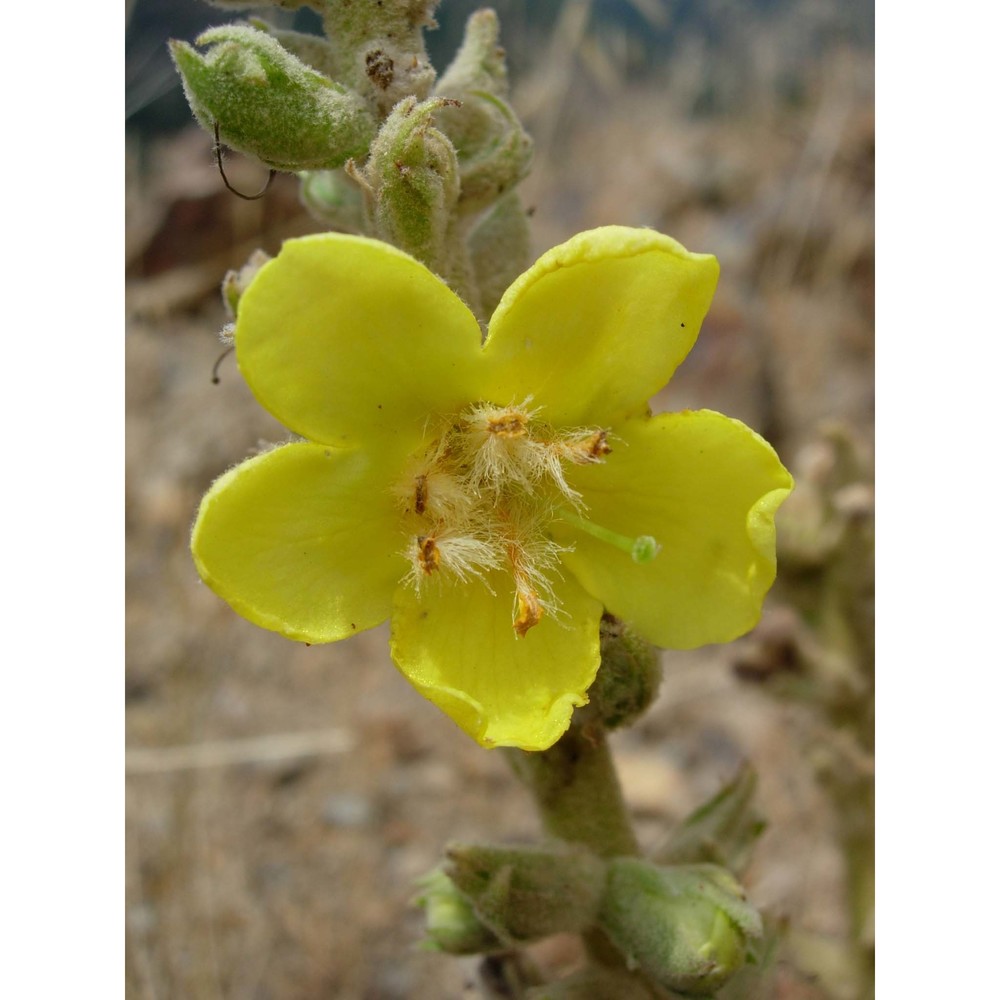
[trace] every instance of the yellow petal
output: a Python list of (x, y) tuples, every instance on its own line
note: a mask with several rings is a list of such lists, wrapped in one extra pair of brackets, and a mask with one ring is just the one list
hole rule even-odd
[(235, 336), (239, 366), (259, 402), (288, 427), (310, 440), (339, 444), (411, 435), (422, 430), (428, 414), (452, 414), (476, 396), (475, 372), (482, 366), (480, 329), (472, 313), (447, 286), (415, 259), (384, 243), (360, 237), (330, 233), (286, 241), (277, 257), (263, 266), (240, 301)]
[(399, 455), (349, 452), (310, 443), (296, 443), (282, 446), (238, 465), (216, 481), (203, 499), (193, 531), (192, 550), (198, 571), (207, 584), (239, 613), (253, 623), (302, 642), (317, 643), (337, 640), (378, 624), (389, 616), (393, 591), (408, 567), (399, 553), (403, 540), (399, 533), (399, 517), (386, 484), (400, 461)]
[(792, 479), (769, 444), (740, 422), (710, 411), (685, 412), (629, 422), (614, 429), (614, 450), (601, 465), (572, 468), (566, 478), (582, 493), (588, 508), (587, 519), (622, 536), (652, 535), (662, 548), (651, 562), (638, 565), (629, 554), (574, 527), (557, 523), (553, 527), (558, 539), (575, 545), (562, 559), (584, 587), (613, 613), (634, 625), (648, 640), (667, 648), (691, 648), (710, 643), (726, 642), (750, 630), (759, 620), (762, 601), (776, 574), (774, 513), (792, 488)]
[(635, 411), (664, 386), (693, 345), (714, 293), (719, 267), (713, 256), (690, 253), (674, 240), (655, 231), (613, 226), (585, 232), (546, 253), (506, 291), (492, 318), (484, 352), (491, 365), (487, 395), (500, 406), (530, 397), (543, 408), (542, 419), (563, 426), (612, 424), (622, 414)]
[(495, 597), (481, 581), (428, 583), (419, 596), (410, 588), (398, 589), (392, 616), (392, 657), (411, 683), (483, 746), (512, 746), (527, 750), (542, 750), (551, 746), (567, 729), (574, 707), (587, 703), (586, 693), (599, 667), (599, 623), (603, 609), (570, 578), (555, 581), (554, 590), (564, 609), (559, 621), (548, 614), (522, 638), (517, 638), (512, 627), (513, 588), (509, 578), (498, 572), (489, 576)]

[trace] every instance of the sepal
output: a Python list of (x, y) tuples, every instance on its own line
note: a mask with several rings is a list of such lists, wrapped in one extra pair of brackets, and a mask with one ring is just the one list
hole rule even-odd
[(585, 849), (576, 846), (545, 849), (512, 848), (477, 845), (451, 845), (446, 852), (445, 873), (472, 904), (478, 916), (504, 940), (511, 944), (535, 940), (562, 932), (578, 932), (592, 925), (596, 919), (606, 879), (606, 863)]
[(764, 819), (754, 808), (752, 802), (757, 782), (756, 772), (748, 765), (744, 765), (732, 781), (725, 785), (718, 793), (687, 816), (655, 854), (655, 860), (662, 864), (686, 864), (706, 862), (720, 865), (738, 873), (746, 869), (754, 845), (766, 826)]

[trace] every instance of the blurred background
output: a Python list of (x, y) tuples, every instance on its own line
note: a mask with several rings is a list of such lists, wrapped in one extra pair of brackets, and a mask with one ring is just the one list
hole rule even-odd
[[(536, 140), (535, 166), (522, 187), (539, 253), (583, 229), (610, 223), (651, 226), (721, 260), (722, 281), (697, 345), (655, 407), (716, 409), (745, 421), (772, 441), (799, 483), (781, 516), (779, 578), (756, 633), (732, 645), (664, 655), (665, 677), (659, 701), (637, 726), (613, 737), (624, 789), (646, 847), (749, 762), (759, 773), (758, 807), (769, 823), (745, 880), (754, 902), (789, 926), (779, 960), (758, 997), (852, 999), (866, 996), (871, 943), (872, 487), (874, 236), (873, 8), (871, 0), (509, 0), (495, 3), (511, 72), (512, 102)], [(194, 125), (164, 43), (236, 18), (195, 0), (136, 0), (126, 4), (127, 615), (127, 991), (134, 998), (329, 998), (446, 1000), (473, 995), (474, 964), (420, 950), (421, 916), (410, 905), (414, 880), (435, 864), (448, 839), (533, 840), (539, 832), (530, 804), (499, 756), (478, 748), (408, 686), (392, 666), (384, 627), (333, 646), (306, 648), (246, 624), (199, 582), (186, 548), (199, 497), (215, 477), (263, 443), (288, 436), (254, 401), (229, 356), (212, 382), (225, 317), (217, 287), (257, 247), (276, 254), (282, 239), (322, 229), (300, 206), (296, 179), (280, 174), (261, 201), (241, 201), (223, 189), (209, 135)], [(427, 44), (439, 73), (446, 67), (475, 2), (444, 0)], [(239, 190), (257, 191), (268, 175), (262, 166), (231, 153), (226, 172)], [(539, 960), (557, 972), (574, 962), (573, 942), (555, 938), (540, 947)], [(254, 11), (285, 27), (317, 28), (312, 12)]]

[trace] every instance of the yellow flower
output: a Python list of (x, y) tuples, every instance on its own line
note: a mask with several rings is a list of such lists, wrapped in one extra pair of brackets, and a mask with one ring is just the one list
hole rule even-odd
[(202, 501), (191, 546), (201, 577), (243, 617), (292, 639), (315, 643), (338, 640), (392, 618), (391, 656), (412, 684), (483, 745), (546, 749), (566, 730), (574, 707), (583, 704), (599, 664), (599, 621), (605, 607), (660, 647), (685, 648), (730, 640), (752, 628), (775, 575), (773, 514), (793, 484), (771, 447), (745, 425), (709, 410), (649, 416), (647, 400), (665, 384), (693, 345), (717, 283), (718, 263), (652, 231), (610, 226), (581, 234), (545, 254), (506, 291), (491, 320), (485, 343), (475, 317), (451, 290), (417, 261), (386, 243), (334, 233), (292, 240), (258, 273), (240, 302), (235, 337), (239, 366), (260, 403), (303, 439), (249, 459), (218, 478)]

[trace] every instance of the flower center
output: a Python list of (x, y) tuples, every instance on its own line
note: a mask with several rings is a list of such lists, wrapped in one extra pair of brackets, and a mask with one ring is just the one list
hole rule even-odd
[[(507, 572), (513, 584), (514, 600), (511, 625), (521, 638), (547, 614), (557, 616), (560, 610), (550, 581), (559, 575), (559, 555), (566, 549), (551, 539), (547, 527), (558, 517), (594, 529), (581, 515), (586, 512), (579, 495), (565, 480), (565, 465), (600, 463), (611, 451), (606, 430), (595, 428), (556, 430), (538, 418), (539, 410), (530, 408), (530, 399), (521, 404), (503, 407), (477, 402), (452, 418), (443, 420), (427, 446), (413, 458), (395, 490), (409, 541), (404, 552), (411, 564), (405, 580), (417, 589), (448, 578), (466, 582), (476, 577), (493, 593), (497, 572)], [(620, 546), (620, 537), (597, 527), (598, 538), (603, 531)]]
[(631, 556), (636, 563), (649, 563), (661, 549), (653, 536), (628, 537), (590, 521), (580, 495), (565, 481), (565, 465), (601, 463), (611, 451), (606, 430), (591, 428), (556, 430), (538, 418), (539, 409), (529, 409), (530, 399), (519, 405), (504, 407), (478, 402), (450, 419), (442, 420), (422, 450), (413, 456), (395, 490), (408, 540), (404, 553), (411, 564), (404, 580), (418, 590), (450, 579), (468, 583), (475, 577), (494, 595), (499, 573), (508, 574), (513, 590), (512, 627), (521, 638), (547, 614), (558, 616), (561, 611), (551, 582), (559, 573), (560, 554), (567, 549), (552, 540), (548, 527), (558, 519)]

